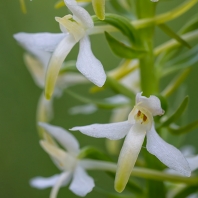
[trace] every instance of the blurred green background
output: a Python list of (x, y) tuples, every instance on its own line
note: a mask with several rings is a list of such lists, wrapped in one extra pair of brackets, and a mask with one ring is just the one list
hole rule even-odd
[[(64, 8), (58, 10), (54, 9), (55, 0), (33, 0), (31, 1), (25, 0), (27, 8), (27, 15), (21, 12), (19, 1), (0, 0), (0, 98), (0, 155), (1, 159), (0, 166), (0, 198), (27, 198), (40, 198), (49, 197), (50, 189), (43, 190), (39, 190), (31, 188), (28, 183), (31, 178), (37, 176), (50, 176), (60, 172), (53, 164), (47, 154), (43, 151), (39, 145), (35, 119), (37, 103), (42, 90), (35, 85), (23, 62), (22, 56), (24, 51), (16, 42), (13, 38), (13, 34), (19, 32), (27, 32), (31, 33), (42, 32), (60, 32), (58, 24), (54, 19), (55, 16), (64, 16), (68, 11)], [(63, 127), (67, 129), (76, 125), (82, 125), (94, 123), (107, 123), (111, 112), (107, 110), (101, 110), (91, 115), (82, 116), (80, 115), (72, 116), (68, 114), (68, 109), (80, 103), (68, 95), (64, 94), (62, 98), (56, 99), (54, 104), (55, 116), (52, 123)], [(107, 45), (103, 35), (92, 36), (92, 48), (95, 54), (102, 62), (106, 70), (113, 68), (119, 63), (120, 59), (114, 56)], [(188, 89), (186, 93), (190, 96), (190, 102), (187, 114), (187, 122), (198, 119), (198, 92), (197, 88), (198, 80), (197, 76), (198, 72), (198, 68), (194, 66), (193, 71), (190, 75), (187, 81), (186, 88)], [(91, 173), (97, 185), (106, 189), (113, 189), (113, 180), (101, 172)], [(91, 144), (105, 150), (104, 145), (104, 139), (100, 140), (84, 136), (77, 132), (75, 135), (79, 140), (82, 147)], [(198, 6), (196, 6), (180, 18), (168, 23), (174, 30), (178, 29), (198, 10)], [(184, 0), (171, 0), (161, 1), (156, 12), (168, 11)], [(198, 135), (196, 130), (187, 136), (185, 143), (195, 145), (198, 153)], [(156, 44), (166, 41), (169, 38), (157, 28), (155, 39)], [(77, 197), (65, 187), (60, 190), (58, 197)], [(73, 87), (79, 93), (83, 93), (87, 94), (87, 90), (85, 86)], [(77, 55), (78, 45), (69, 55), (68, 59), (75, 59)], [(88, 197), (101, 197), (101, 195), (95, 190), (88, 195)], [(171, 103), (179, 104), (175, 100), (176, 97), (172, 97)], [(97, 95), (100, 97), (110, 95), (107, 93)], [(91, 6), (88, 6), (90, 13), (93, 13)]]

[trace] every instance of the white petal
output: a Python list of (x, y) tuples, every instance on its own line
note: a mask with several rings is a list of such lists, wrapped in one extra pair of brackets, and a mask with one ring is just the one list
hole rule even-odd
[(83, 168), (79, 166), (77, 166), (75, 171), (74, 174), (73, 179), (70, 185), (69, 189), (77, 195), (82, 196), (86, 196), (87, 194), (87, 193), (91, 192), (94, 186), (95, 186), (93, 178), (89, 176)]
[(110, 97), (106, 98), (105, 100), (111, 103), (111, 104), (126, 103), (130, 102), (130, 100), (126, 97), (122, 95), (118, 95), (120, 94)]
[(79, 127), (74, 127), (71, 129), (69, 130), (75, 131), (79, 130), (81, 132), (86, 135), (98, 138), (107, 138), (113, 140), (115, 140), (123, 138), (129, 131), (132, 125), (125, 121), (126, 122), (122, 122), (107, 124), (95, 124)]
[(87, 35), (80, 40), (80, 47), (76, 65), (77, 69), (88, 79), (96, 85), (100, 87), (102, 87), (104, 84), (106, 80), (106, 76), (105, 72), (101, 63), (93, 54), (91, 48), (90, 41)]
[(31, 52), (31, 48), (36, 48), (44, 51), (53, 52), (56, 47), (61, 40), (65, 37), (65, 34), (61, 33), (26, 33), (22, 32), (20, 33), (14, 34), (14, 38), (27, 50), (30, 52)]
[(52, 105), (53, 103), (53, 99), (49, 100), (46, 100), (46, 99), (43, 92), (42, 93), (39, 100), (37, 108), (37, 121), (40, 122), (49, 122), (53, 117), (53, 109)]
[(151, 130), (148, 132), (147, 133), (147, 143), (146, 147), (149, 152), (154, 155), (163, 163), (170, 168), (186, 176), (190, 176), (191, 172), (189, 165), (187, 161), (179, 150), (173, 146), (167, 143), (159, 136), (155, 130), (154, 125), (153, 125)]
[(147, 109), (151, 112), (153, 116), (159, 115), (163, 115), (164, 114), (164, 110), (161, 107), (161, 103), (159, 99), (160, 98), (156, 98), (158, 97), (152, 95), (148, 98), (144, 96), (142, 96), (142, 93), (137, 93), (136, 98), (136, 104), (140, 103), (140, 106)]
[(58, 45), (53, 54), (51, 58), (47, 69), (45, 83), (45, 94), (47, 99), (50, 99), (53, 93), (55, 85), (59, 72), (60, 69), (64, 60), (71, 50), (76, 43), (76, 42), (73, 36), (69, 34), (58, 44)]
[(146, 131), (141, 131), (142, 128), (140, 128), (135, 125), (134, 125), (129, 132), (126, 137), (122, 148), (119, 156), (116, 174), (115, 183), (115, 190), (119, 192), (122, 192), (124, 189), (127, 183), (131, 173), (136, 161), (142, 146), (145, 137)]
[(59, 190), (61, 186), (67, 185), (71, 178), (71, 175), (73, 175), (69, 172), (63, 172), (58, 179), (55, 185), (54, 185), (50, 194), (50, 198), (56, 198)]
[(92, 19), (88, 12), (83, 8), (77, 4), (75, 0), (64, 0), (64, 1), (66, 5), (73, 14), (78, 20), (79, 21), (87, 28), (93, 28), (94, 26), (93, 20)]
[(44, 123), (39, 123), (40, 126), (44, 128), (47, 132), (55, 138), (68, 152), (77, 155), (79, 151), (79, 144), (76, 138), (71, 134), (64, 129), (60, 127), (54, 126)]
[(80, 114), (86, 114), (84, 115), (95, 113), (93, 112), (97, 111), (97, 107), (95, 105), (91, 104), (87, 104), (85, 105), (81, 105), (73, 107), (69, 109), (69, 113), (73, 115)]
[(63, 89), (68, 87), (73, 86), (80, 83), (83, 84), (81, 83), (86, 83), (88, 82), (86, 78), (80, 74), (74, 73), (69, 72), (69, 73), (62, 74), (58, 76), (56, 87), (56, 88)]
[(42, 189), (43, 189), (54, 186), (58, 179), (59, 179), (60, 175), (58, 174), (50, 177), (36, 177), (31, 179), (30, 181), (30, 185), (35, 188)]
[(188, 161), (191, 171), (196, 171), (194, 170), (198, 169), (198, 155), (197, 155), (193, 157), (189, 157), (185, 159)]

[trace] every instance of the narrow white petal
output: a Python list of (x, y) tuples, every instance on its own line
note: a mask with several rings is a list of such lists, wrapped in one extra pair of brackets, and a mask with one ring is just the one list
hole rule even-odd
[(132, 125), (126, 121), (125, 122), (121, 122), (108, 124), (95, 124), (79, 127), (81, 126), (74, 127), (71, 129), (69, 130), (75, 131), (79, 130), (81, 132), (86, 135), (98, 138), (107, 138), (113, 140), (115, 140), (123, 138), (127, 134), (130, 129)]
[(59, 72), (60, 69), (64, 60), (71, 50), (76, 43), (76, 42), (73, 36), (69, 34), (58, 44), (58, 45), (53, 54), (51, 58), (47, 69), (45, 83), (45, 94), (47, 99), (50, 99), (53, 93), (55, 85)]
[(76, 18), (87, 28), (93, 28), (94, 26), (93, 20), (92, 19), (89, 13), (83, 8), (77, 4), (75, 0), (64, 0), (64, 1), (66, 5), (73, 14), (75, 17)]
[(60, 174), (56, 174), (56, 175), (49, 177), (36, 177), (31, 179), (30, 181), (30, 185), (35, 188), (42, 189), (43, 189), (54, 186), (58, 180), (60, 176)]
[(194, 170), (198, 169), (198, 155), (195, 156), (186, 158), (187, 162), (188, 161), (191, 171), (196, 171)]
[(87, 194), (87, 193), (91, 192), (94, 186), (95, 186), (93, 178), (89, 176), (83, 168), (79, 166), (77, 166), (73, 176), (73, 179), (69, 187), (69, 189), (77, 195), (80, 196), (86, 196)]
[(56, 139), (68, 152), (74, 154), (78, 154), (79, 150), (79, 144), (76, 138), (70, 133), (64, 129), (60, 127), (49, 125), (51, 124), (43, 123), (39, 123), (39, 126), (43, 127), (46, 131)]
[(115, 183), (115, 189), (116, 191), (121, 192), (123, 191), (127, 183), (131, 173), (136, 161), (142, 146), (145, 136), (146, 132), (145, 131), (141, 131), (142, 127), (140, 128), (135, 125), (134, 125), (129, 132), (126, 137), (122, 148), (119, 156), (116, 174)]
[(154, 155), (163, 163), (170, 168), (186, 176), (190, 176), (191, 172), (189, 165), (187, 161), (179, 150), (173, 146), (167, 143), (159, 136), (155, 130), (154, 124), (149, 132), (147, 132), (147, 143), (146, 147), (149, 152)]
[(153, 116), (159, 115), (163, 115), (164, 114), (164, 110), (161, 108), (161, 104), (160, 100), (156, 96), (152, 95), (148, 98), (144, 96), (142, 96), (142, 93), (137, 93), (136, 98), (136, 104), (140, 103), (140, 106), (147, 109), (151, 112)]
[(97, 111), (97, 107), (95, 105), (91, 104), (87, 104), (85, 105), (81, 105), (73, 107), (69, 109), (69, 113), (73, 115), (80, 114), (86, 114), (84, 115), (95, 113), (93, 112)]
[(80, 47), (76, 65), (77, 69), (88, 79), (96, 85), (100, 87), (102, 87), (104, 84), (106, 80), (106, 75), (103, 67), (100, 61), (94, 56), (92, 52), (91, 47), (90, 41), (88, 36), (84, 36), (80, 41)]
[(65, 37), (65, 34), (61, 33), (26, 33), (22, 32), (20, 33), (14, 34), (14, 37), (17, 41), (21, 45), (27, 50), (30, 52), (31, 52), (31, 48), (36, 48), (44, 51), (53, 52), (56, 47), (61, 40)]
[(61, 173), (55, 185), (54, 185), (50, 194), (50, 198), (56, 198), (59, 190), (61, 186), (67, 185), (69, 182), (71, 178), (71, 175), (73, 175), (69, 172), (64, 172), (62, 173)]
[(86, 78), (80, 74), (74, 73), (68, 72), (70, 73), (66, 73), (58, 76), (57, 81), (56, 88), (63, 89), (68, 87), (73, 86), (77, 84), (87, 83), (88, 82)]

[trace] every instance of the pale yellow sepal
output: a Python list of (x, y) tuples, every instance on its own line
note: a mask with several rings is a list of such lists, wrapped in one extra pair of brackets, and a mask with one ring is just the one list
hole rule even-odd
[(20, 0), (21, 9), (24, 14), (28, 13), (27, 12), (26, 6), (24, 0)]
[(68, 32), (67, 31), (73, 35), (77, 43), (85, 34), (85, 30), (83, 26), (79, 23), (73, 19), (72, 15), (67, 15), (61, 18), (62, 17), (55, 17), (55, 19), (58, 23), (59, 22), (61, 30), (64, 32)]
[(105, 0), (92, 0), (93, 10), (94, 8), (95, 13), (100, 20), (104, 20), (105, 18)]

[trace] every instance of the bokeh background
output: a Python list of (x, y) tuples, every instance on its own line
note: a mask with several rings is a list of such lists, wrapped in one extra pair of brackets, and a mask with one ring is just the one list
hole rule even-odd
[[(0, 197), (3, 198), (36, 198), (45, 198), (49, 197), (50, 189), (42, 190), (33, 189), (29, 185), (29, 181), (32, 177), (39, 176), (50, 176), (60, 172), (53, 164), (47, 154), (43, 151), (39, 145), (35, 118), (38, 99), (42, 91), (34, 83), (23, 62), (23, 49), (17, 44), (13, 38), (13, 34), (19, 32), (27, 32), (31, 33), (42, 32), (60, 32), (58, 24), (54, 19), (55, 16), (63, 16), (69, 12), (65, 7), (58, 10), (54, 9), (55, 0), (25, 0), (27, 8), (27, 13), (23, 14), (20, 8), (19, 0), (0, 0), (0, 135)], [(68, 129), (76, 125), (82, 125), (94, 123), (104, 123), (108, 122), (110, 114), (110, 110), (100, 110), (92, 115), (80, 116), (82, 115), (71, 116), (68, 112), (69, 108), (81, 103), (65, 94), (60, 99), (56, 99), (54, 103), (55, 116), (52, 123)], [(190, 97), (190, 101), (185, 122), (189, 122), (198, 119), (198, 91), (197, 87), (198, 81), (197, 75), (198, 69), (194, 64), (193, 71), (188, 78), (185, 86), (187, 90), (186, 92)], [(115, 57), (109, 49), (103, 35), (92, 36), (92, 48), (95, 54), (102, 62), (106, 70), (116, 67), (120, 60), (119, 58)], [(97, 186), (109, 190), (113, 190), (113, 179), (100, 172), (90, 172), (94, 177)], [(81, 147), (88, 145), (94, 145), (100, 149), (105, 150), (103, 139), (96, 139), (81, 135), (76, 131), (75, 136), (79, 139)], [(174, 30), (178, 30), (190, 17), (197, 12), (198, 6), (196, 6), (179, 19), (177, 19), (168, 23)], [(157, 12), (159, 13), (170, 10), (177, 5), (183, 2), (183, 0), (160, 0)], [(195, 130), (185, 138), (184, 143), (190, 144), (195, 146), (198, 153), (198, 130)], [(169, 39), (165, 34), (156, 28), (155, 41), (156, 45)], [(59, 197), (77, 197), (65, 187), (60, 190)], [(87, 87), (81, 85), (72, 89), (78, 93), (88, 95)], [(77, 55), (78, 46), (76, 46), (67, 59), (75, 59)], [(101, 197), (97, 189), (88, 195), (88, 197)], [(95, 95), (92, 97), (102, 97), (112, 95), (112, 93), (106, 93)], [(174, 104), (178, 104), (176, 94), (169, 102)], [(87, 6), (88, 10), (93, 14), (91, 6)]]

